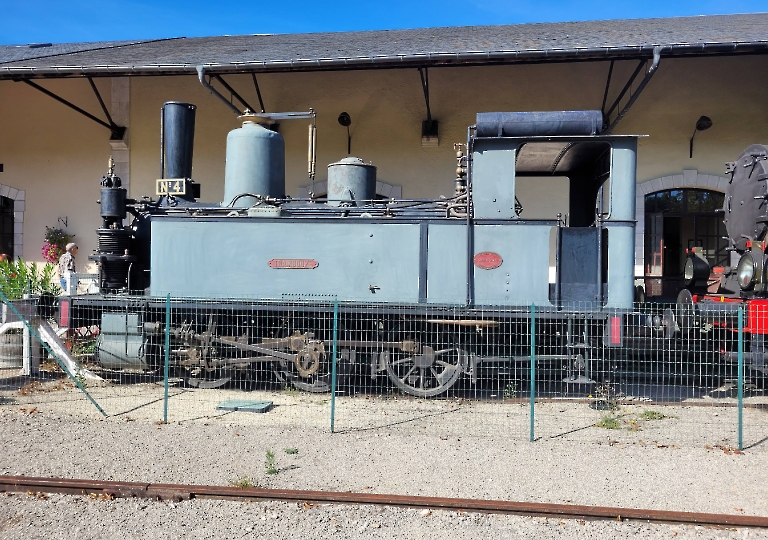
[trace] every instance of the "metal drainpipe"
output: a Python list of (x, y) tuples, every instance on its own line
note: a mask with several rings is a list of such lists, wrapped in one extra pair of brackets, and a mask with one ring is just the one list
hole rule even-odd
[(196, 69), (198, 74), (198, 78), (201, 84), (212, 94), (219, 99), (231, 110), (237, 115), (239, 116), (243, 113), (231, 104), (225, 97), (209, 84), (209, 83), (205, 78), (205, 67), (202, 65), (198, 65)]

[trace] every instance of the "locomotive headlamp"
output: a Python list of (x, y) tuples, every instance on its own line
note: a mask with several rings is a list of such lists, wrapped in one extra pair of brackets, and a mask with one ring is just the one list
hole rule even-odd
[(762, 288), (763, 291), (768, 291), (768, 253), (762, 259), (762, 271), (761, 269), (763, 287)]
[(736, 273), (737, 280), (742, 290), (750, 290), (754, 287), (756, 275), (756, 266), (754, 258), (750, 252), (746, 252), (742, 256), (739, 261), (737, 266)]
[(684, 285), (689, 288), (696, 286), (706, 286), (708, 280), (710, 275), (710, 268), (708, 263), (704, 257), (695, 252), (690, 254), (686, 260), (684, 271)]

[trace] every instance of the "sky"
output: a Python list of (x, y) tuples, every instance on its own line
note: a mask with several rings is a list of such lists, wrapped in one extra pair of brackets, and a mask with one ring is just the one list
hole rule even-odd
[(0, 0), (0, 45), (99, 41), (271, 33), (294, 33), (450, 26), (576, 21), (602, 19), (665, 17), (755, 12), (761, 3), (741, 0), (640, 0), (630, 1), (608, 0), (392, 0), (366, 1), (362, 0), (310, 1), (286, 0), (260, 1), (228, 0), (153, 0)]

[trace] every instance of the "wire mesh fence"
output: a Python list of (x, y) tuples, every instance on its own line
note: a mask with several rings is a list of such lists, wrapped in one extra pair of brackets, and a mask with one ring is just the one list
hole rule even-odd
[(736, 449), (764, 442), (768, 434), (768, 398), (765, 394), (764, 336), (768, 329), (768, 302), (710, 302), (636, 305), (633, 309), (612, 309), (589, 305), (497, 307), (349, 304), (331, 298), (292, 296), (271, 300), (233, 299), (217, 300), (119, 295), (77, 295), (58, 298), (4, 299), (0, 349), (15, 335), (4, 350), (15, 358), (0, 365), (0, 404), (94, 417), (115, 416), (159, 422), (193, 422), (221, 418), (255, 425), (306, 427), (342, 432), (373, 429), (442, 436), (486, 436), (533, 440), (586, 438), (653, 445), (716, 445)]

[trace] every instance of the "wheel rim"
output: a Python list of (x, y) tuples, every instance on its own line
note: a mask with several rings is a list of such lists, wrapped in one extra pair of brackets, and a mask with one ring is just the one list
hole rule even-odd
[(185, 375), (184, 380), (185, 384), (193, 388), (208, 389), (219, 388), (227, 384), (232, 379), (231, 374), (222, 372), (222, 370), (216, 369), (214, 370), (202, 370), (198, 373), (190, 373)]
[(404, 392), (419, 397), (431, 397), (444, 393), (455, 384), (463, 371), (467, 355), (465, 351), (454, 347), (436, 350), (429, 346), (424, 346), (421, 354), (397, 357), (393, 355), (387, 363), (386, 367), (389, 378), (395, 386)]

